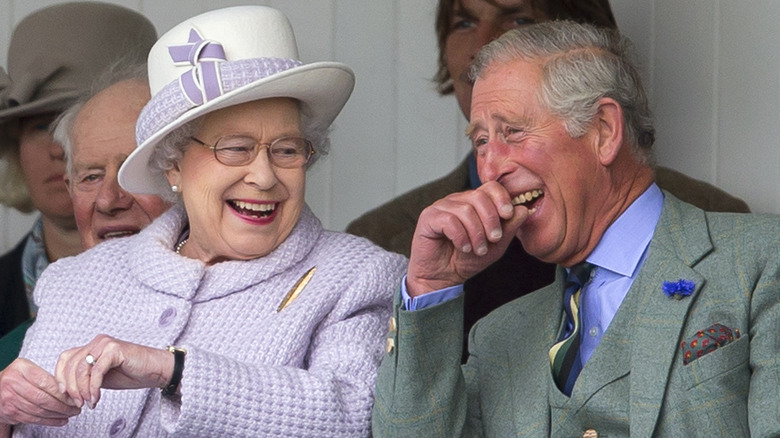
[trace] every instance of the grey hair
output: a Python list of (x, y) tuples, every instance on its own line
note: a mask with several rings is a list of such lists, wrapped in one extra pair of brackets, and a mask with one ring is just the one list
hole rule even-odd
[(52, 133), (54, 140), (62, 145), (66, 164), (66, 172), (71, 184), (73, 175), (73, 148), (72, 137), (76, 119), (88, 100), (115, 84), (128, 80), (133, 80), (145, 83), (148, 81), (147, 64), (143, 63), (133, 62), (139, 57), (133, 56), (124, 57), (111, 65), (96, 77), (88, 91), (80, 95), (73, 104), (69, 107), (54, 121)]
[(478, 79), (493, 64), (522, 60), (543, 62), (542, 84), (537, 94), (538, 101), (554, 114), (562, 119), (568, 134), (573, 137), (582, 137), (593, 121), (597, 111), (599, 99), (606, 97), (614, 99), (623, 109), (626, 137), (636, 158), (645, 165), (653, 165), (652, 145), (655, 139), (655, 131), (647, 97), (637, 70), (631, 61), (630, 42), (615, 30), (598, 28), (587, 24), (580, 24), (569, 21), (551, 21), (523, 27), (506, 33), (483, 48), (478, 54), (472, 65), (470, 72), (472, 79)]
[[(182, 160), (186, 146), (190, 143), (190, 139), (200, 129), (204, 115), (184, 124), (164, 136), (155, 147), (148, 161), (154, 180), (166, 181), (166, 172), (176, 167)], [(311, 167), (320, 157), (328, 154), (330, 148), (329, 127), (308, 116), (304, 107), (300, 102), (296, 100), (301, 116), (301, 135), (311, 141), (313, 147), (316, 152), (307, 164), (307, 169)], [(181, 202), (181, 193), (167, 190), (157, 194), (164, 200), (172, 204)]]
[(55, 127), (52, 133), (54, 140), (62, 146), (66, 165), (66, 172), (69, 181), (69, 185), (72, 185), (73, 171), (73, 161), (72, 163), (73, 147), (71, 137), (75, 124), (76, 119), (84, 105), (85, 101), (80, 101), (68, 107), (56, 120)]

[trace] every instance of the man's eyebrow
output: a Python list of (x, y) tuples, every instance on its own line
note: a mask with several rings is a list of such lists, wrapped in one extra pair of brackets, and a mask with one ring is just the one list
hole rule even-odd
[(482, 128), (482, 127), (479, 123), (471, 122), (470, 122), (466, 128), (465, 131), (465, 136), (468, 138), (473, 140), (473, 135), (477, 130)]
[(453, 3), (452, 16), (459, 16), (464, 15), (473, 16), (474, 10), (464, 3), (462, 0), (455, 0)]
[(73, 169), (81, 171), (86, 170), (103, 170), (107, 167), (105, 165), (95, 162), (83, 162), (81, 163), (73, 163)]
[[(490, 120), (497, 121), (501, 124), (506, 125), (518, 125), (526, 129), (530, 124), (529, 118), (522, 116), (518, 116), (510, 120), (502, 115), (493, 115)], [(471, 138), (475, 130), (483, 128), (480, 123), (470, 122), (465, 130), (465, 135), (470, 138)]]
[(530, 121), (527, 117), (520, 115), (513, 115), (512, 119), (500, 114), (494, 114), (491, 118), (492, 121), (496, 121), (502, 125), (520, 126), (525, 128), (530, 125)]
[[(456, 2), (455, 8), (453, 9), (452, 14), (453, 17), (459, 17), (472, 19), (478, 16), (474, 9), (467, 5), (464, 5), (460, 2)], [(527, 8), (523, 5), (503, 6), (494, 4), (499, 10), (499, 16), (506, 16), (526, 12)]]
[(487, 3), (491, 4), (500, 10), (502, 15), (513, 14), (523, 12), (527, 13), (531, 13), (534, 11), (534, 7), (533, 2), (522, 1), (512, 4), (508, 5), (504, 5), (499, 1), (494, 1), (488, 0)]

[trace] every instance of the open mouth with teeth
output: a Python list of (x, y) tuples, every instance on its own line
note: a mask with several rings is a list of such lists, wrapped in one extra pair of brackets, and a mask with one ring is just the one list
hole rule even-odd
[(243, 216), (247, 216), (253, 218), (266, 218), (272, 215), (277, 207), (277, 203), (253, 203), (237, 200), (229, 200), (228, 203), (236, 212)]
[(113, 231), (107, 232), (99, 236), (101, 239), (106, 240), (131, 236), (137, 234), (140, 230), (122, 230), (120, 231)]
[(544, 194), (542, 189), (535, 189), (518, 195), (514, 197), (511, 201), (513, 206), (518, 206), (522, 205), (532, 212), (534, 210), (537, 203), (543, 196)]

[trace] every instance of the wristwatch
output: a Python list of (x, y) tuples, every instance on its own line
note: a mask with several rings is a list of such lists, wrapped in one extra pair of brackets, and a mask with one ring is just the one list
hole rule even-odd
[(184, 366), (184, 361), (186, 354), (186, 350), (172, 346), (168, 346), (166, 349), (174, 355), (174, 368), (169, 383), (165, 386), (161, 388), (162, 395), (167, 396), (175, 395), (180, 384), (182, 377)]

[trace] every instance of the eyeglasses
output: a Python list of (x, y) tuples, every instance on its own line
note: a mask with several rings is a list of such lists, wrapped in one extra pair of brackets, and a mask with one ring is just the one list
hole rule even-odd
[(270, 143), (260, 143), (252, 137), (236, 135), (230, 135), (219, 138), (212, 146), (194, 137), (189, 137), (194, 141), (212, 150), (217, 161), (228, 166), (242, 166), (250, 163), (256, 158), (259, 148), (266, 147), (270, 163), (280, 168), (297, 168), (305, 166), (316, 152), (309, 140), (299, 137), (285, 137), (279, 138)]

